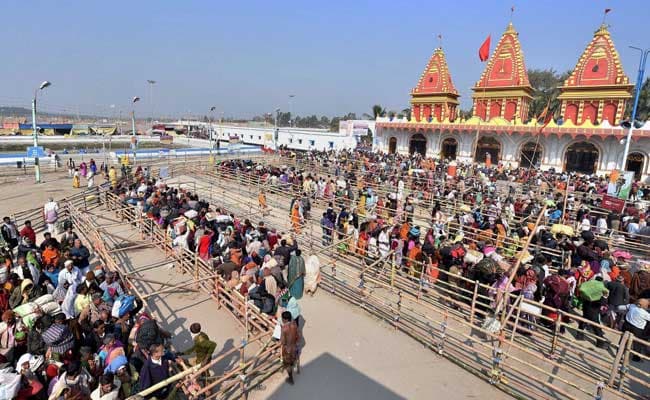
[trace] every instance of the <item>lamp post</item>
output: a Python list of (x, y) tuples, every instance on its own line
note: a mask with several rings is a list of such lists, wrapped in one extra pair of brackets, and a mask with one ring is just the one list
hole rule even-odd
[(36, 123), (36, 113), (37, 95), (39, 90), (42, 90), (51, 85), (51, 82), (47, 81), (43, 81), (38, 88), (34, 90), (34, 96), (32, 102), (32, 116), (33, 138), (33, 143), (35, 154), (34, 160), (35, 170), (35, 183), (41, 183), (40, 174), (40, 169), (38, 153), (37, 146), (38, 148), (38, 131)]
[(291, 94), (287, 97), (289, 97), (289, 117), (290, 115), (289, 123), (290, 127), (293, 127), (294, 120), (292, 110), (292, 99), (296, 96), (293, 94)]
[(213, 146), (213, 137), (212, 118), (212, 114), (216, 109), (215, 105), (210, 108), (210, 116), (208, 121), (209, 137), (210, 144), (209, 151), (209, 163), (211, 166), (214, 162), (213, 151), (214, 144)]
[(278, 148), (279, 131), (278, 128), (278, 119), (280, 110), (278, 107), (275, 111), (274, 128), (274, 141), (275, 149), (277, 152)]
[(136, 145), (137, 141), (136, 134), (135, 113), (135, 103), (139, 101), (140, 99), (139, 97), (135, 96), (132, 100), (132, 137), (133, 159), (133, 163), (135, 167), (136, 159)]
[(635, 96), (633, 108), (631, 116), (630, 127), (628, 130), (622, 161), (621, 170), (625, 171), (633, 131), (636, 119), (639, 99), (642, 88), (645, 69), (645, 66), (650, 49), (643, 49), (629, 45), (630, 48), (637, 50), (641, 53), (639, 68), (635, 91)]
[(146, 80), (149, 85), (149, 95), (151, 111), (151, 123), (153, 126), (154, 118), (154, 106), (153, 89), (153, 85), (157, 83), (157, 81), (153, 80)]

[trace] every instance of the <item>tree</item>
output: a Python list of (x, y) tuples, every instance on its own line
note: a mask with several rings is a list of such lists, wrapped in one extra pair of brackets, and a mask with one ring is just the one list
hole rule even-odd
[(379, 117), (385, 117), (386, 115), (386, 110), (381, 105), (377, 104), (374, 104), (372, 108), (372, 112), (371, 114), (365, 113), (362, 115), (365, 119), (370, 119), (374, 120), (378, 118)]
[(329, 127), (331, 132), (338, 132), (339, 130), (339, 123), (341, 119), (340, 118), (335, 116), (330, 121), (330, 125)]
[(408, 120), (412, 119), (411, 118), (411, 109), (410, 107), (406, 107), (408, 108), (403, 109), (400, 114)]
[[(641, 90), (639, 97), (639, 102), (638, 102), (636, 119), (640, 121), (647, 121), (650, 117), (650, 78), (647, 78), (643, 84)], [(632, 113), (634, 104), (634, 96), (627, 102), (626, 108), (625, 117), (629, 119)]]
[(553, 69), (532, 69), (528, 71), (529, 80), (534, 91), (532, 100), (529, 108), (528, 119), (537, 118), (542, 112), (550, 100), (549, 110), (557, 110), (559, 105), (559, 101), (557, 97), (560, 93), (560, 88), (563, 84), (570, 74), (570, 71), (560, 74)]

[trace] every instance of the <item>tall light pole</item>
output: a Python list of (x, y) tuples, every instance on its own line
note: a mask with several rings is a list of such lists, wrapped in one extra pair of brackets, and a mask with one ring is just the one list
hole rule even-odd
[(135, 103), (139, 101), (140, 99), (139, 97), (135, 96), (132, 100), (132, 142), (133, 154), (134, 164), (135, 166), (136, 158), (136, 145), (137, 141), (136, 134), (135, 113)]
[(211, 165), (214, 161), (213, 154), (213, 147), (214, 147), (213, 143), (213, 139), (212, 118), (212, 114), (216, 109), (215, 105), (210, 108), (210, 116), (208, 121), (209, 137), (210, 144), (209, 153), (209, 162)]
[(38, 88), (34, 90), (34, 96), (32, 102), (32, 114), (33, 136), (33, 143), (35, 154), (34, 162), (35, 168), (35, 183), (41, 183), (40, 174), (40, 169), (38, 153), (38, 131), (36, 123), (36, 113), (37, 95), (39, 90), (42, 90), (51, 85), (51, 82), (47, 81), (43, 81)]
[(274, 141), (275, 149), (277, 152), (278, 148), (278, 142), (279, 134), (278, 123), (278, 119), (280, 110), (278, 107), (275, 111), (274, 126)]
[(294, 94), (290, 94), (289, 97), (289, 113), (290, 117), (289, 121), (290, 127), (293, 127), (293, 119), (294, 121), (292, 110), (292, 100), (295, 96)]
[(151, 111), (151, 123), (153, 126), (154, 116), (154, 106), (153, 89), (153, 85), (157, 83), (155, 80), (146, 80), (149, 85), (149, 95)]
[(632, 132), (634, 128), (638, 106), (639, 99), (642, 88), (646, 62), (650, 49), (642, 49), (631, 45), (630, 48), (637, 50), (641, 53), (639, 68), (635, 91), (635, 96), (633, 108), (631, 116), (630, 127), (628, 130), (622, 162), (621, 170), (625, 171), (632, 136)]

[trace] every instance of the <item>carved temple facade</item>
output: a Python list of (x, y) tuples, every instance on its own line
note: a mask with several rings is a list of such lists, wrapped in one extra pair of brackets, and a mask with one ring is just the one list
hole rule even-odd
[(377, 118), (374, 149), (386, 152), (412, 153), (417, 152), (425, 156), (484, 162), (488, 153), (492, 161), (517, 166), (601, 174), (620, 168), (634, 171), (639, 178), (646, 178), (650, 173), (648, 162), (650, 151), (650, 122), (634, 131), (628, 159), (622, 160), (624, 141), (628, 131), (620, 126), (628, 100), (632, 97), (633, 87), (623, 69), (609, 31), (604, 25), (598, 29), (578, 60), (575, 67), (560, 89), (560, 105), (553, 119), (544, 121), (528, 118), (533, 89), (530, 84), (518, 34), (510, 23), (499, 40), (478, 81), (472, 89), (472, 117), (466, 120), (458, 118), (459, 95), (454, 86), (442, 47), (435, 50), (411, 94), (411, 119)]

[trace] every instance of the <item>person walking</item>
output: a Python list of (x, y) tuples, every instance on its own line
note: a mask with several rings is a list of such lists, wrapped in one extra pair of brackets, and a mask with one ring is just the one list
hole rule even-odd
[(56, 234), (56, 223), (58, 220), (58, 215), (59, 207), (52, 197), (49, 197), (43, 208), (43, 218), (46, 224), (47, 231), (52, 234)]
[(292, 320), (292, 314), (288, 311), (284, 311), (281, 316), (282, 321), (280, 341), (281, 347), (282, 365), (288, 375), (287, 381), (290, 385), (294, 385), (293, 373), (293, 369), (298, 359), (298, 346), (300, 338), (298, 327)]

